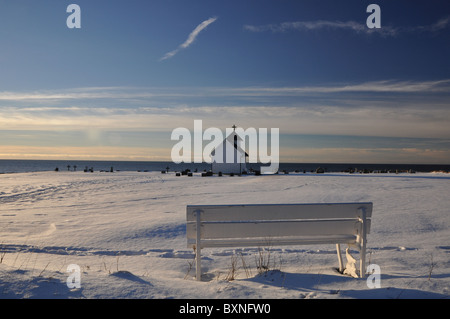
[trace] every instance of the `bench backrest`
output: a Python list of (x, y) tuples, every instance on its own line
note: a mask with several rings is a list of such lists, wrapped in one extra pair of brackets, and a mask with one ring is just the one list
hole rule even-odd
[[(368, 234), (370, 227), (370, 220), (372, 213), (372, 203), (327, 203), (325, 204), (266, 204), (244, 205), (187, 205), (187, 232), (188, 246), (193, 248), (199, 235), (202, 240), (211, 240), (217, 243), (221, 240), (238, 239), (265, 238), (268, 242), (279, 238), (321, 237), (352, 236), (360, 236), (364, 219), (364, 232)], [(199, 234), (197, 230), (197, 222), (201, 224)]]

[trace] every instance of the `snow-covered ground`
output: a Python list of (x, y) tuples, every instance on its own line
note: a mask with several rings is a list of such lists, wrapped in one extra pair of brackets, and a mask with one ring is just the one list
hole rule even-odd
[[(157, 172), (57, 172), (0, 174), (0, 298), (221, 298), (255, 299), (269, 298), (450, 298), (450, 175), (441, 173), (394, 174), (295, 174), (266, 176), (202, 177), (198, 173), (191, 177)], [(369, 288), (366, 279), (356, 279), (336, 272), (337, 260), (334, 245), (273, 247), (232, 249), (206, 249), (202, 251), (205, 277), (201, 283), (195, 280), (194, 254), (186, 245), (185, 219), (187, 204), (302, 203), (348, 202), (371, 201), (374, 205), (371, 231), (368, 237), (367, 263), (380, 266), (380, 288)], [(260, 254), (269, 259), (270, 271), (259, 275), (256, 265)], [(79, 287), (69, 288), (67, 278), (73, 285), (78, 282), (72, 273), (67, 272), (69, 265), (76, 265), (80, 268)], [(230, 271), (235, 268), (234, 278), (230, 278)]]

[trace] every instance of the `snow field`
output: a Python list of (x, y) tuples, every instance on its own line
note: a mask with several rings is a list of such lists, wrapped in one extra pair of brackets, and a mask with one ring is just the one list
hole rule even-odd
[[(0, 298), (240, 298), (244, 299), (269, 298), (448, 298), (450, 286), (450, 200), (448, 194), (450, 175), (438, 173), (396, 174), (295, 174), (266, 176), (202, 177), (196, 174), (192, 177), (146, 172), (85, 173), (81, 172), (42, 172), (0, 175)], [(202, 265), (206, 274), (202, 282), (195, 282), (194, 253), (186, 247), (185, 228), (186, 204), (227, 204), (351, 202), (369, 201), (374, 203), (371, 231), (368, 237), (367, 264), (378, 264), (381, 270), (381, 288), (369, 289), (365, 279), (357, 279), (336, 273), (337, 259), (334, 245), (272, 247), (232, 249), (203, 249)], [(71, 290), (66, 283), (69, 274), (65, 271), (70, 264), (79, 265), (81, 272), (81, 288)], [(259, 275), (257, 265), (261, 254), (268, 258), (270, 271)]]

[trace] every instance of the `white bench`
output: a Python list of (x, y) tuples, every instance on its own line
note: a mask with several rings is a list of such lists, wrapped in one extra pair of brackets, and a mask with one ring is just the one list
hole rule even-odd
[(354, 245), (360, 252), (360, 278), (365, 276), (366, 237), (370, 229), (370, 220), (372, 213), (372, 203), (359, 203), (291, 204), (224, 205), (187, 205), (187, 223), (186, 228), (188, 248), (194, 248), (196, 255), (196, 279), (201, 281), (201, 249), (211, 247), (264, 247), (276, 245), (301, 245), (336, 244), (340, 273), (343, 269), (340, 244)]

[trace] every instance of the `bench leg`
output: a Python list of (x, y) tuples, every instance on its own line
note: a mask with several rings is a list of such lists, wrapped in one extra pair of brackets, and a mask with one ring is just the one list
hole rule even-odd
[(366, 233), (367, 235), (366, 213), (365, 209), (360, 209), (360, 220), (362, 224), (361, 230), (360, 255), (360, 278), (364, 278), (366, 269), (365, 268), (366, 247)]
[(343, 271), (343, 266), (342, 257), (341, 253), (340, 244), (336, 244), (336, 248), (338, 257), (339, 265), (339, 272), (342, 273)]
[(364, 241), (361, 248), (360, 253), (360, 278), (364, 278), (365, 276), (365, 270), (366, 272), (365, 266), (366, 268), (365, 264), (366, 250), (366, 246), (365, 241)]
[(202, 211), (201, 210), (197, 210), (196, 212), (195, 210), (196, 216), (196, 277), (197, 281), (201, 281), (201, 215)]
[(201, 280), (201, 251), (200, 247), (197, 246), (196, 249), (196, 280), (199, 281)]

